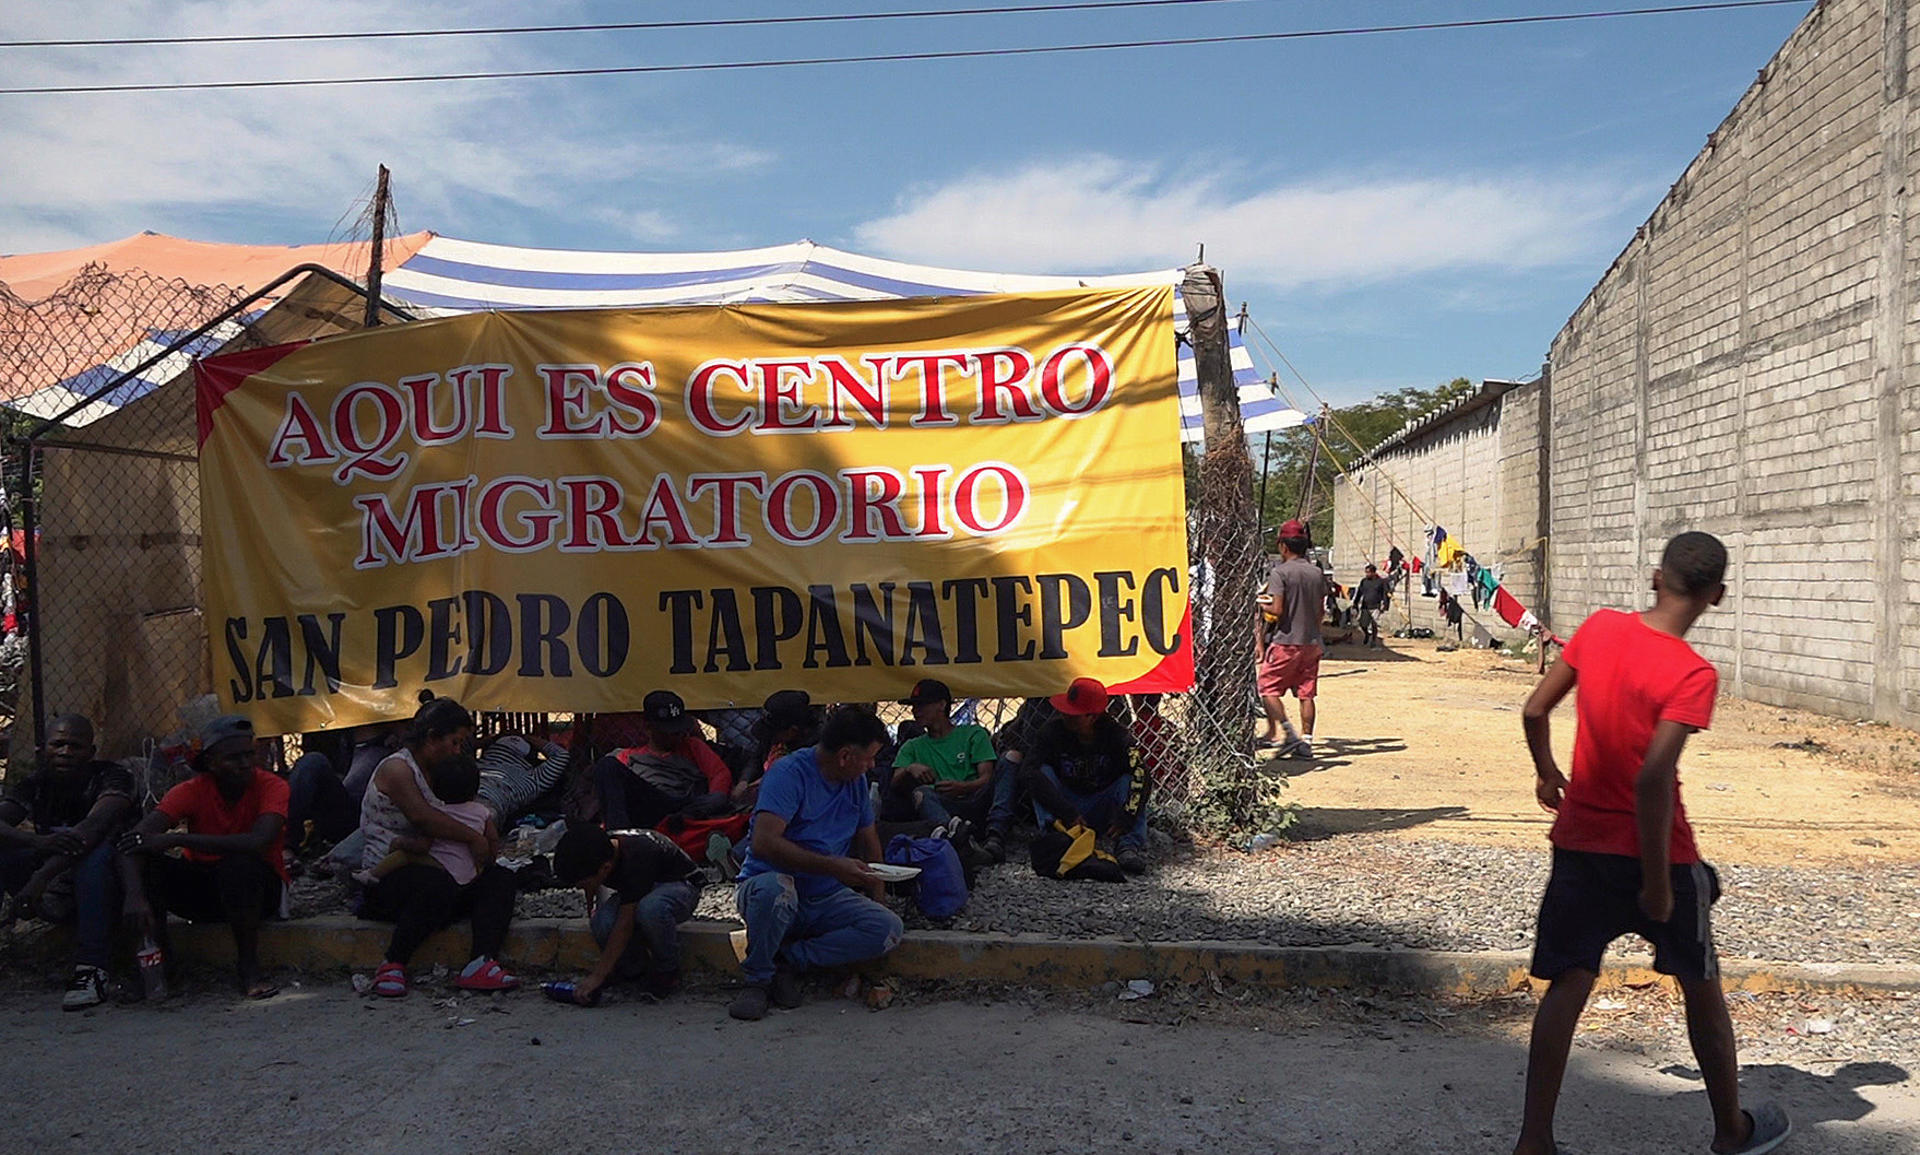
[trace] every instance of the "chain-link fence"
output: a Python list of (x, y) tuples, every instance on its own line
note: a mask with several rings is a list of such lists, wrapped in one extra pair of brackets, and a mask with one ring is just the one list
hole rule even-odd
[[(14, 748), (31, 750), (48, 715), (72, 711), (96, 720), (103, 756), (136, 756), (178, 742), (212, 711), (207, 627), (203, 615), (196, 415), (189, 365), (194, 357), (358, 328), (361, 306), (339, 278), (310, 277), (285, 290), (270, 309), (234, 290), (89, 268), (55, 296), (28, 305), (0, 289), (7, 325), (6, 388), (16, 412), (30, 393), (29, 417), (16, 417), (8, 438), (6, 482), (15, 526), (22, 530), (13, 590), (19, 620), (34, 639)], [(1214, 449), (1188, 469), (1190, 631), (1196, 660), (1196, 685), (1190, 693), (1117, 698), (1112, 712), (1131, 730), (1156, 819), (1169, 827), (1246, 825), (1256, 794), (1252, 755), (1254, 598), (1263, 561), (1252, 503), (1252, 468), (1239, 427), (1215, 281), (1209, 307), (1187, 289), (1201, 374), (1226, 373), (1224, 426), (1209, 431)], [(979, 699), (961, 704), (969, 719), (1002, 734), (1022, 704), (1018, 699)], [(897, 681), (872, 687), (889, 721), (903, 721), (908, 711), (890, 704), (909, 690), (915, 673), (902, 670)], [(546, 720), (529, 714), (483, 718), (483, 736), (540, 729)], [(1218, 334), (1217, 365), (1209, 362), (1209, 331)]]
[(104, 757), (138, 754), (193, 728), (211, 687), (202, 591), (197, 421), (190, 371), (193, 358), (337, 332), (358, 326), (357, 288), (324, 269), (302, 265), (255, 293), (90, 265), (54, 294), (30, 303), (0, 286), (7, 338), (0, 383), (7, 405), (5, 482), (14, 543), (13, 619), (28, 641), (12, 750), (35, 749), (49, 715), (75, 711), (95, 720)]
[[(172, 731), (175, 700), (160, 707), (158, 699), (205, 680), (204, 636), (199, 622), (199, 564), (191, 396), (184, 417), (151, 398), (156, 383), (183, 370), (188, 357), (172, 350), (182, 337), (235, 309), (241, 291), (89, 265), (53, 294), (31, 303), (0, 285), (0, 395), (6, 398), (4, 482), (9, 530), (7, 613), (16, 638), (5, 654), (20, 664), (8, 670), (22, 724), (15, 727), (14, 749), (32, 749), (48, 705), (106, 721), (107, 749), (131, 754), (135, 734)], [(152, 361), (142, 375), (125, 372)]]

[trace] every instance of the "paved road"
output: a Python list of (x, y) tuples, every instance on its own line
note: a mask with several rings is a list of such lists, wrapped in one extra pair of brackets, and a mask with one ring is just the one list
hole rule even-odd
[[(878, 1014), (829, 998), (754, 1025), (726, 1020), (722, 992), (701, 992), (658, 1007), (629, 1003), (588, 1011), (550, 1004), (529, 993), (439, 1007), (424, 989), (398, 1005), (358, 998), (343, 984), (327, 982), (257, 1005), (203, 993), (164, 1005), (63, 1015), (45, 991), (0, 994), (8, 1055), (0, 1074), (11, 1151), (544, 1152), (550, 1150), (702, 1152), (1137, 1152), (1221, 1155), (1276, 1152), (1504, 1153), (1516, 1121), (1523, 1055), (1508, 1042), (1400, 1022), (1324, 1025), (1286, 1034), (1240, 1025), (1141, 1025), (1062, 1004), (947, 1002), (899, 1006)], [(1705, 1150), (1706, 1116), (1698, 1084), (1658, 1069), (1664, 1060), (1584, 1050), (1577, 1055), (1560, 1134), (1571, 1152), (1629, 1155)], [(1908, 1155), (1920, 1149), (1920, 1092), (1913, 1082), (1856, 1089), (1828, 1068), (1761, 1067), (1748, 1081), (1789, 1104), (1803, 1128), (1788, 1152)]]

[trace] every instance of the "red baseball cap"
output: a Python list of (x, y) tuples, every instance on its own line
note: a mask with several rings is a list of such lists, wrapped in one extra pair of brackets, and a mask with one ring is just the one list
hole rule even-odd
[(1089, 677), (1076, 678), (1064, 693), (1051, 696), (1049, 701), (1060, 713), (1068, 715), (1090, 715), (1103, 713), (1107, 708), (1110, 698), (1109, 690), (1099, 680)]
[(1290, 519), (1282, 524), (1276, 536), (1281, 539), (1292, 538), (1310, 538), (1310, 529), (1305, 521), (1297, 519)]

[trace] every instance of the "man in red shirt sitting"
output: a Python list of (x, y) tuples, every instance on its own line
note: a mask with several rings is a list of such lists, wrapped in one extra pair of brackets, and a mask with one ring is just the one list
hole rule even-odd
[(647, 744), (608, 755), (595, 764), (591, 772), (605, 830), (655, 829), (669, 815), (684, 814), (690, 817), (712, 817), (730, 812), (737, 804), (732, 772), (702, 736), (697, 720), (676, 692), (657, 689), (644, 696), (643, 712), (647, 728)]
[[(196, 774), (167, 792), (155, 809), (119, 842), (127, 863), (125, 912), (138, 933), (151, 936), (170, 960), (172, 954), (165, 929), (168, 912), (192, 921), (228, 923), (236, 943), (239, 987), (250, 998), (269, 998), (279, 992), (264, 976), (257, 953), (260, 922), (282, 910), (287, 879), (283, 858), (283, 833), (289, 798), (288, 783), (254, 764), (255, 730), (247, 719), (230, 715), (213, 719), (202, 732), (202, 749), (195, 763)], [(165, 853), (178, 848), (180, 857)]]
[[(1537, 1010), (1529, 1054), (1524, 1120), (1515, 1155), (1554, 1155), (1553, 1117), (1574, 1033), (1610, 942), (1631, 932), (1653, 944), (1656, 971), (1676, 977), (1683, 995), (1689, 1036), (1714, 1116), (1713, 1153), (1754, 1155), (1775, 1149), (1792, 1129), (1784, 1112), (1772, 1103), (1741, 1109), (1735, 1041), (1711, 936), (1710, 907), (1721, 893), (1716, 873), (1700, 859), (1680, 798), (1677, 762), (1689, 734), (1709, 726), (1717, 689), (1716, 669), (1683, 640), (1694, 621), (1723, 599), (1727, 553), (1717, 538), (1690, 531), (1669, 541), (1653, 578), (1654, 606), (1638, 614), (1600, 609), (1581, 626), (1525, 705), (1522, 722), (1537, 773), (1536, 796), (1543, 807), (1557, 815), (1551, 829), (1552, 870), (1541, 905), (1531, 973), (1551, 983)], [(1557, 768), (1550, 739), (1549, 714), (1578, 683), (1572, 781)]]

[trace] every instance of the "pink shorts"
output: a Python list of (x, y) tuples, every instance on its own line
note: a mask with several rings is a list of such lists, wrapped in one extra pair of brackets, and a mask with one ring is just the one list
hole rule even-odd
[(1279, 697), (1291, 690), (1297, 699), (1311, 699), (1317, 695), (1317, 678), (1323, 648), (1318, 644), (1297, 646), (1274, 643), (1266, 648), (1258, 673), (1258, 691), (1262, 696)]

